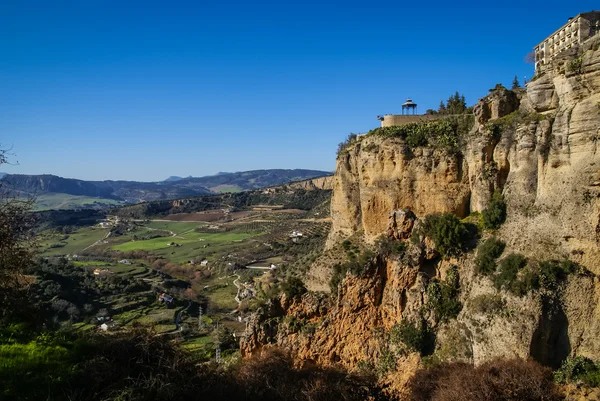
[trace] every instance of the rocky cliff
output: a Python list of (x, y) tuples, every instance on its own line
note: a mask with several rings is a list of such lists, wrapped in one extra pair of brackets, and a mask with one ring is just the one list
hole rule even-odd
[[(269, 343), (289, 347), (302, 360), (341, 365), (354, 370), (367, 366), (378, 370), (381, 383), (387, 383), (392, 391), (401, 394), (405, 382), (425, 354), (429, 360), (462, 361), (478, 364), (495, 358), (530, 357), (555, 368), (569, 356), (581, 355), (596, 359), (600, 353), (600, 246), (600, 155), (597, 151), (600, 128), (600, 42), (596, 40), (557, 59), (537, 73), (526, 89), (513, 91), (498, 87), (474, 106), (474, 125), (460, 139), (458, 153), (437, 148), (410, 146), (404, 138), (372, 134), (359, 137), (339, 154), (334, 178), (331, 211), (333, 224), (328, 243), (329, 253), (338, 248), (341, 241), (349, 238), (370, 247), (383, 233), (399, 241), (412, 235), (420, 220), (407, 222), (406, 215), (414, 213), (419, 220), (432, 213), (450, 212), (462, 218), (474, 218), (487, 207), (495, 191), (501, 191), (507, 204), (506, 222), (496, 231), (482, 231), (480, 243), (492, 234), (507, 244), (501, 259), (513, 251), (524, 255), (531, 263), (552, 259), (570, 259), (581, 267), (578, 274), (571, 274), (558, 285), (517, 295), (495, 285), (491, 278), (476, 274), (474, 250), (455, 257), (438, 258), (430, 238), (417, 237), (399, 257), (378, 253), (359, 274), (346, 273), (337, 289), (337, 296), (308, 293), (299, 298), (274, 300), (255, 315), (241, 347), (245, 355)], [(403, 322), (423, 323), (429, 330), (420, 334), (434, 337), (432, 349), (418, 353), (408, 347)], [(457, 288), (461, 311), (446, 319), (435, 312), (436, 288)], [(394, 341), (400, 331), (402, 341)]]

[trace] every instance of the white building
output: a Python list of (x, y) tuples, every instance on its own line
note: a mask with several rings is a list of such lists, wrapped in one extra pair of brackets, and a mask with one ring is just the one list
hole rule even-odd
[(552, 60), (555, 56), (564, 51), (578, 46), (586, 41), (600, 32), (600, 11), (590, 11), (592, 12), (581, 13), (574, 17), (568, 19), (566, 23), (534, 48), (535, 58), (535, 66), (537, 71), (539, 66), (543, 66)]

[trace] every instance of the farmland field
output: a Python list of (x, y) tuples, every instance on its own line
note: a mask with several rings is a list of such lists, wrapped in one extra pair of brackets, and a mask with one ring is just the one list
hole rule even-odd
[(35, 197), (35, 210), (38, 211), (54, 209), (66, 209), (89, 208), (96, 208), (100, 209), (124, 204), (124, 202), (111, 199), (72, 195), (61, 193), (46, 193)]
[(201, 223), (193, 222), (164, 221), (156, 220), (148, 222), (144, 226), (151, 229), (160, 230), (164, 230), (171, 231), (178, 234), (188, 231), (193, 230), (201, 225)]
[[(240, 241), (251, 237), (251, 234), (237, 233), (198, 233), (194, 231), (173, 237), (161, 237), (148, 240), (132, 241), (113, 246), (112, 249), (123, 252), (138, 250), (142, 250), (151, 251), (171, 248), (177, 253), (181, 247), (186, 244), (195, 244), (199, 245), (206, 244), (222, 244), (235, 241)], [(169, 245), (174, 242), (176, 245)]]
[[(329, 222), (308, 219), (305, 211), (293, 209), (274, 210), (268, 208), (262, 211), (245, 210), (227, 213), (220, 209), (194, 213), (184, 213), (153, 220), (108, 219), (110, 227), (102, 230), (99, 226), (77, 227), (73, 226), (50, 229), (42, 233), (42, 251), (45, 256), (71, 256), (75, 267), (86, 269), (90, 275), (95, 268), (109, 271), (92, 276), (100, 288), (111, 295), (101, 295), (91, 303), (106, 309), (111, 318), (122, 327), (130, 327), (137, 324), (150, 325), (156, 333), (177, 337), (190, 351), (201, 354), (203, 358), (214, 357), (217, 325), (238, 334), (244, 330), (249, 312), (262, 304), (285, 278), (285, 269), (294, 263), (308, 263), (312, 254), (303, 259), (303, 254), (324, 243)], [(255, 261), (277, 264), (277, 269), (271, 270), (243, 269)], [(174, 298), (172, 305), (166, 305), (158, 300), (159, 293), (165, 293)], [(198, 327), (198, 312), (202, 304), (204, 327)], [(84, 328), (96, 327), (98, 322), (88, 319)], [(177, 329), (175, 319), (179, 310), (181, 327)], [(292, 238), (293, 231), (304, 233), (302, 238)], [(118, 263), (126, 258), (129, 263)], [(189, 301), (194, 305), (186, 309)], [(235, 297), (240, 294), (240, 303)]]
[(40, 245), (44, 254), (48, 256), (72, 254), (80, 252), (84, 249), (102, 239), (107, 235), (108, 230), (97, 227), (86, 227), (80, 229), (73, 233), (64, 235), (58, 234), (47, 234), (43, 236)]

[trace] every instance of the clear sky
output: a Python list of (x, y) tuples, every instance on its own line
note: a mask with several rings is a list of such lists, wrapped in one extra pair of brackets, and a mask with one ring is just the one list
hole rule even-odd
[(365, 132), (379, 125), (376, 115), (400, 112), (400, 105), (410, 96), (422, 110), (436, 108), (441, 100), (458, 90), (472, 105), (499, 81), (508, 87), (515, 75), (531, 77), (533, 66), (523, 61), (531, 48), (576, 14), (594, 9), (593, 1), (448, 2), (310, 1), (147, 1), (107, 0), (47, 1), (7, 0), (0, 3), (0, 145), (12, 148), (14, 166), (0, 166), (3, 172), (30, 174), (48, 173), (83, 179), (123, 179), (155, 181), (171, 175), (200, 176), (218, 172), (271, 168), (305, 168), (334, 170), (336, 146), (351, 132)]

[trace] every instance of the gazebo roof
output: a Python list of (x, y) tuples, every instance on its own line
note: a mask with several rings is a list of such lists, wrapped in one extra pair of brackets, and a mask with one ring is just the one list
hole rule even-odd
[(408, 99), (407, 99), (405, 103), (402, 104), (403, 107), (407, 107), (416, 106), (416, 102), (415, 104), (410, 98)]

